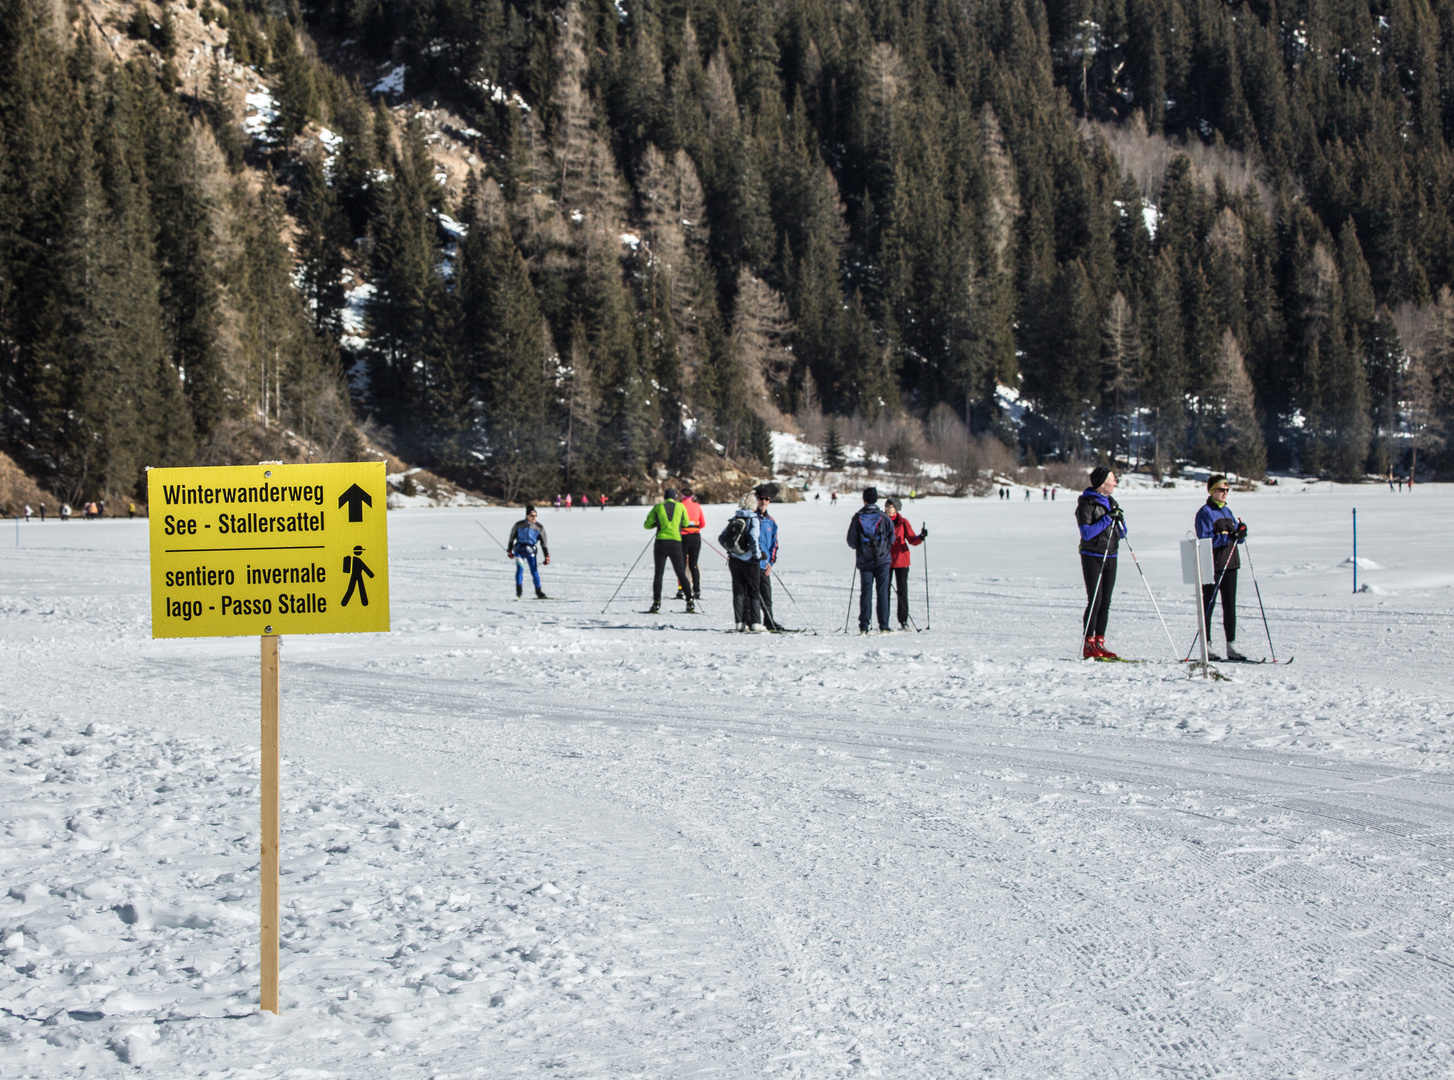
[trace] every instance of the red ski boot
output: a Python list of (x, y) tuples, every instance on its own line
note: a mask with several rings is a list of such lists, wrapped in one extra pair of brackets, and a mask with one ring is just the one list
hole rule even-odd
[(1098, 657), (1106, 659), (1119, 659), (1118, 655), (1112, 652), (1106, 648), (1103, 636), (1097, 636), (1094, 640), (1094, 646), (1097, 651)]
[(1096, 639), (1092, 636), (1088, 636), (1085, 640), (1082, 657), (1084, 659), (1093, 659), (1098, 658), (1101, 654), (1098, 649), (1096, 643)]

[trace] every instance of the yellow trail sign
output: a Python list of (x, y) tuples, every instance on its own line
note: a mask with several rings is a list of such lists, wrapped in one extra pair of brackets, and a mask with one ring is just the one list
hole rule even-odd
[(148, 472), (153, 638), (389, 631), (389, 600), (385, 470), (383, 462), (155, 469)]

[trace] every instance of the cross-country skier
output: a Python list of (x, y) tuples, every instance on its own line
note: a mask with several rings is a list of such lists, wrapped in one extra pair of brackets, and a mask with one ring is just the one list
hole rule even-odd
[[(701, 530), (705, 527), (705, 519), (703, 511), (690, 488), (683, 488), (681, 495), (682, 505), (686, 512), (687, 522), (682, 528), (682, 547), (687, 580), (690, 582), (692, 599), (701, 600), (700, 568), (699, 563), (702, 544)], [(679, 588), (677, 599), (685, 598), (684, 592)]]
[(769, 513), (771, 497), (775, 489), (768, 485), (761, 485), (755, 489), (756, 501), (756, 514), (759, 525), (759, 544), (762, 556), (758, 563), (761, 574), (759, 585), (759, 598), (762, 614), (762, 625), (767, 631), (778, 632), (781, 628), (774, 618), (771, 579), (771, 571), (778, 555), (778, 524)]
[[(671, 561), (680, 588), (685, 594), (687, 587), (683, 557), (682, 528), (687, 522), (687, 515), (676, 488), (667, 487), (664, 492), (664, 501), (655, 505), (646, 517), (644, 528), (657, 530), (654, 551), (653, 601), (649, 613), (659, 613), (665, 562)], [(687, 613), (695, 613), (693, 597), (687, 596)]]
[(1231, 661), (1245, 660), (1245, 656), (1234, 646), (1236, 627), (1236, 584), (1240, 558), (1237, 546), (1246, 540), (1247, 528), (1228, 507), (1226, 502), (1231, 487), (1223, 474), (1215, 474), (1208, 481), (1209, 498), (1195, 515), (1195, 533), (1198, 538), (1212, 540), (1213, 566), (1218, 581), (1203, 586), (1204, 622), (1209, 635), (1212, 612), (1217, 598), (1219, 581), (1222, 606), (1222, 619), (1226, 643), (1226, 658)]
[(878, 625), (881, 633), (890, 633), (889, 610), (889, 589), (894, 531), (892, 523), (877, 505), (878, 495), (876, 488), (870, 487), (863, 491), (863, 505), (851, 520), (847, 536), (847, 544), (856, 551), (856, 564), (860, 577), (860, 601), (859, 624), (861, 634), (868, 634), (875, 594), (877, 598)]
[(525, 517), (513, 526), (506, 545), (507, 555), (515, 560), (516, 566), (516, 590), (517, 600), (523, 596), (523, 576), (527, 565), (531, 574), (537, 599), (549, 599), (542, 589), (537, 563), (536, 550), (538, 546), (544, 558), (544, 563), (548, 567), (550, 560), (544, 527), (538, 523), (538, 513), (535, 506), (527, 504)]
[(727, 553), (733, 592), (733, 605), (736, 630), (740, 632), (763, 632), (760, 620), (760, 590), (763, 577), (760, 564), (764, 554), (761, 547), (761, 522), (754, 511), (758, 501), (753, 493), (746, 493), (740, 498), (737, 510), (719, 535), (719, 542)]
[(898, 499), (888, 497), (884, 503), (886, 512), (894, 528), (894, 538), (891, 550), (891, 567), (894, 587), (897, 597), (896, 612), (900, 630), (907, 630), (909, 617), (908, 580), (910, 565), (909, 545), (918, 546), (927, 538), (927, 527), (921, 532), (916, 534), (908, 519), (901, 514)]
[(1115, 584), (1119, 538), (1127, 534), (1123, 512), (1112, 496), (1117, 484), (1116, 474), (1099, 465), (1089, 473), (1090, 485), (1078, 499), (1075, 515), (1079, 530), (1081, 563), (1088, 600), (1083, 618), (1084, 658), (1118, 659), (1104, 645), (1112, 592)]

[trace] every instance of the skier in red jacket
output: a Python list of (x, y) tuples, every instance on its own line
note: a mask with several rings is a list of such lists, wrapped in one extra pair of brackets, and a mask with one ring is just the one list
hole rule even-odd
[(901, 513), (898, 498), (887, 498), (885, 502), (886, 512), (894, 528), (894, 537), (891, 549), (891, 568), (897, 599), (897, 617), (901, 631), (908, 629), (909, 609), (907, 588), (910, 563), (909, 545), (918, 546), (927, 538), (927, 527), (920, 533), (916, 534), (911, 524)]

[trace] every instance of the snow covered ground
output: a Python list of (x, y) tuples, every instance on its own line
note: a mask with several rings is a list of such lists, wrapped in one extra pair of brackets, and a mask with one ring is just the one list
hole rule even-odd
[[(284, 640), (283, 1016), (256, 1014), (258, 643), (252, 639), (151, 641), (144, 522), (34, 523), (0, 532), (0, 1068), (4, 1076), (325, 1077), (964, 1077), (1427, 1077), (1454, 1072), (1454, 693), (1454, 569), (1447, 538), (1454, 489), (1290, 487), (1237, 497), (1282, 666), (1225, 666), (1226, 681), (1191, 679), (1172, 653), (1132, 564), (1122, 567), (1108, 640), (1144, 666), (1072, 662), (1082, 603), (1069, 500), (925, 500), (909, 512), (932, 536), (914, 555), (915, 618), (925, 626), (922, 562), (929, 557), (933, 627), (920, 634), (841, 637), (852, 570), (843, 536), (852, 506), (810, 502), (777, 508), (782, 534), (780, 618), (820, 635), (731, 635), (726, 572), (707, 551), (704, 616), (647, 616), (650, 566), (640, 567), (605, 616), (600, 608), (648, 539), (641, 508), (544, 513), (554, 559), (543, 575), (554, 602), (513, 601), (512, 566), (477, 522), (503, 540), (518, 511), (445, 509), (390, 512), (393, 634)], [(1193, 616), (1176, 549), (1200, 500), (1186, 491), (1126, 493), (1132, 541), (1181, 648), (1191, 644)], [(1266, 653), (1251, 583), (1243, 574), (1240, 644), (1255, 657)], [(1348, 511), (1357, 505), (1362, 581), (1380, 591), (1352, 595)]]

